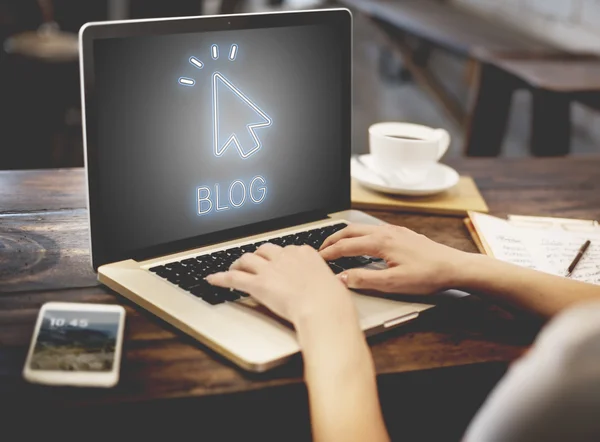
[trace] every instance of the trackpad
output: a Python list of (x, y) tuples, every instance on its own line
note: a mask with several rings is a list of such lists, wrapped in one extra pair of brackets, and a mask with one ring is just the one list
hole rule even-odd
[(434, 306), (430, 304), (407, 302), (394, 300), (384, 297), (364, 295), (357, 293), (352, 293), (358, 313), (361, 327), (364, 330), (379, 326), (395, 319), (414, 313), (418, 313)]

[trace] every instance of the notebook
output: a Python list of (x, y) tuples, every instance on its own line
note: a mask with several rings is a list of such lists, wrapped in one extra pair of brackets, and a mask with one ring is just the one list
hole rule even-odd
[(354, 209), (373, 210), (390, 210), (417, 213), (424, 213), (464, 217), (470, 211), (487, 212), (488, 208), (473, 179), (468, 176), (461, 176), (459, 182), (454, 188), (436, 195), (425, 197), (401, 197), (383, 194), (366, 188), (359, 184), (356, 180), (352, 179), (352, 205)]
[(597, 221), (509, 215), (507, 220), (478, 212), (469, 212), (465, 223), (481, 252), (506, 262), (565, 277), (569, 266), (584, 243), (590, 239), (591, 244), (572, 274), (570, 278), (590, 283), (600, 284), (600, 226)]

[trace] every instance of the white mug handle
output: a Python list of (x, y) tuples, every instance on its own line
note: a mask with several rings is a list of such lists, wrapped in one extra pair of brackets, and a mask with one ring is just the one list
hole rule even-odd
[(446, 130), (442, 129), (436, 129), (436, 133), (437, 132), (440, 134), (439, 139), (439, 145), (438, 158), (436, 159), (440, 160), (444, 155), (447, 151), (450, 145), (451, 139), (450, 135)]

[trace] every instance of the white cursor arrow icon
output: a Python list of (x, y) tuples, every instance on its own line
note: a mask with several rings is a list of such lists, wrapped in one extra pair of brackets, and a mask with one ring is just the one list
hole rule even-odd
[[(256, 133), (256, 129), (266, 128), (272, 126), (272, 119), (265, 113), (241, 91), (219, 72), (215, 72), (212, 77), (213, 124), (214, 136), (214, 154), (218, 157), (223, 155), (230, 145), (234, 145), (242, 158), (247, 158), (261, 149), (262, 144)], [(220, 137), (220, 124), (219, 120), (220, 116), (219, 107), (219, 88), (225, 86), (238, 98), (249, 107), (260, 117), (260, 121), (251, 123), (246, 125), (248, 131), (255, 144), (251, 147), (247, 145), (245, 149), (241, 144), (237, 134), (233, 133), (224, 143)]]

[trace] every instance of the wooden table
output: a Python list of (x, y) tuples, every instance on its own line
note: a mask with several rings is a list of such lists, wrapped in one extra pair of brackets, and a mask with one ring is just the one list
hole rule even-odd
[(457, 100), (452, 91), (448, 91), (427, 65), (432, 50), (441, 49), (469, 60), (469, 67), (477, 67), (483, 56), (490, 54), (512, 53), (528, 57), (563, 52), (557, 48), (505, 23), (489, 19), (453, 4), (446, 0), (337, 0), (338, 3), (368, 17), (380, 32), (384, 44), (399, 58), (416, 83), (441, 105), (449, 117), (461, 126), (465, 125), (468, 116), (462, 104)]
[(469, 114), (465, 144), (465, 154), (472, 156), (496, 156), (500, 153), (510, 115), (512, 97), (517, 89), (525, 89), (531, 92), (532, 100), (530, 150), (534, 156), (561, 156), (569, 153), (572, 133), (571, 110), (571, 102), (578, 101), (599, 110), (600, 99), (600, 56), (580, 54), (571, 55), (568, 54), (524, 57), (519, 55), (495, 54), (497, 55), (482, 55), (481, 67), (479, 75), (479, 86)]
[[(465, 154), (469, 156), (486, 157), (499, 155), (509, 120), (512, 96), (517, 89), (528, 89), (532, 95), (530, 151), (535, 156), (559, 156), (568, 154), (571, 140), (570, 106), (572, 101), (578, 101), (598, 109), (600, 105), (600, 90), (599, 86), (600, 58), (595, 55), (570, 53), (547, 42), (539, 40), (507, 23), (488, 19), (445, 0), (336, 0), (341, 4), (369, 18), (379, 32), (384, 47), (402, 61), (405, 71), (401, 78), (409, 73), (417, 84), (441, 105), (442, 109), (458, 124), (465, 127)], [(472, 85), (473, 99), (466, 108), (427, 66), (431, 51), (440, 49), (467, 59), (466, 77)], [(391, 53), (385, 50), (381, 62), (382, 73), (387, 74), (389, 62), (385, 55)]]
[[(226, 440), (240, 435), (263, 440), (306, 440), (309, 436), (306, 393), (302, 381), (302, 365), (299, 359), (264, 375), (246, 374), (190, 338), (97, 284), (89, 263), (84, 173), (81, 169), (0, 172), (0, 422), (4, 425), (35, 413), (35, 423), (44, 415), (45, 425), (24, 425), (20, 428), (47, 432), (54, 424), (60, 432), (68, 418), (68, 428), (94, 429), (94, 433), (121, 425), (133, 426), (137, 434), (158, 435), (161, 430), (170, 436), (194, 433), (213, 436), (198, 440)], [(444, 304), (415, 323), (371, 340), (384, 411), (392, 434), (414, 434), (417, 441), (443, 434), (445, 440), (458, 440), (469, 419), (511, 361), (520, 356), (533, 339), (537, 328), (526, 321), (511, 319), (489, 304), (472, 298)], [(110, 390), (51, 388), (26, 384), (20, 376), (38, 309), (46, 301), (121, 303), (127, 308), (127, 329), (120, 385)], [(448, 162), (464, 174), (473, 175), (494, 214), (516, 213), (600, 219), (600, 158), (568, 159), (509, 160), (475, 159)], [(459, 218), (378, 212), (374, 215), (393, 223), (405, 225), (449, 245), (472, 252), (476, 249)]]

